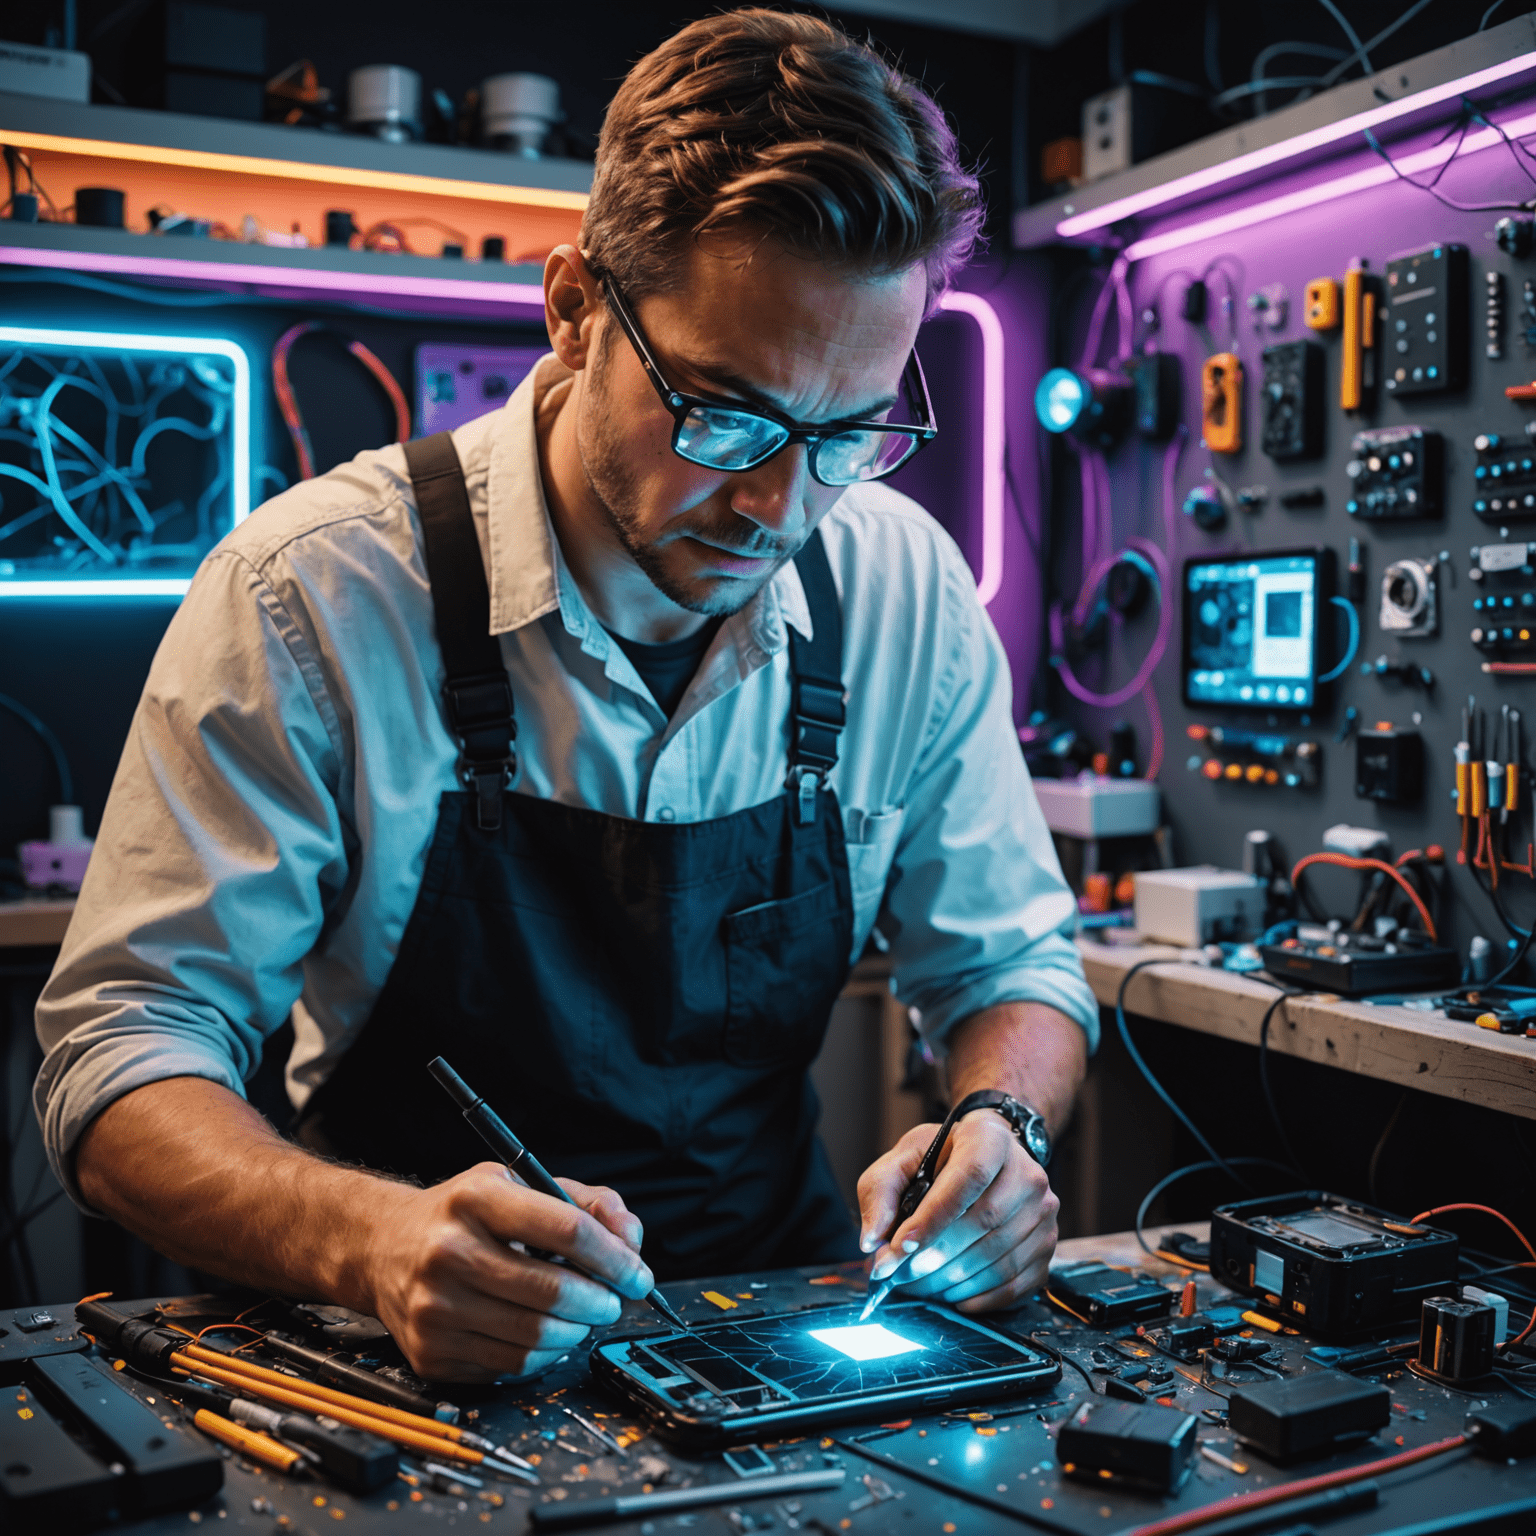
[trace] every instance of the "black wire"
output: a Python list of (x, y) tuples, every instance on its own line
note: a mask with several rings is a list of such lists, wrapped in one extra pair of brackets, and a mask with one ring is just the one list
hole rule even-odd
[(1379, 1164), (1389, 1138), (1397, 1123), (1408, 1099), (1410, 1090), (1404, 1089), (1373, 1150), (1368, 1166), (1368, 1194), (1373, 1205), (1380, 1205), (1377, 1190), (1377, 1179)]
[[(1208, 1161), (1187, 1165), (1174, 1171), (1157, 1182), (1143, 1199), (1137, 1211), (1135, 1232), (1139, 1245), (1150, 1255), (1156, 1257), (1158, 1253), (1147, 1242), (1144, 1233), (1146, 1215), (1152, 1204), (1163, 1191), (1182, 1178), (1200, 1171), (1220, 1171), (1226, 1173), (1251, 1193), (1251, 1187), (1223, 1164)], [(1295, 1170), (1270, 1159), (1259, 1157), (1240, 1157), (1229, 1160), (1233, 1165), (1266, 1166), (1290, 1174)]]
[(1292, 1170), (1305, 1181), (1307, 1177), (1295, 1152), (1279, 1115), (1270, 1080), (1268, 1068), (1268, 1031), (1273, 1016), (1289, 997), (1301, 995), (1300, 988), (1281, 991), (1270, 1004), (1262, 1019), (1259, 1034), (1259, 1076), (1264, 1099), (1273, 1125)]
[[(1456, 149), (1442, 165), (1434, 178), (1428, 183), (1417, 181), (1399, 168), (1371, 129), (1365, 128), (1363, 133), (1368, 145), (1387, 165), (1398, 179), (1419, 190), (1428, 193), (1444, 205), (1456, 211), (1469, 212), (1499, 211), (1514, 212), (1523, 211), (1526, 205), (1521, 203), (1466, 204), (1449, 197), (1438, 190), (1436, 183), (1459, 151), (1462, 141), (1458, 140)], [(1464, 139), (1465, 125), (1462, 131)]]
[(1173, 963), (1190, 963), (1155, 959), (1137, 962), (1125, 972), (1119, 985), (1115, 1006), (1116, 1023), (1121, 1038), (1134, 1064), (1157, 1095), (1189, 1132), (1202, 1149), (1221, 1169), (1246, 1189), (1251, 1188), (1215, 1150), (1210, 1142), (1168, 1092), (1147, 1065), (1131, 1038), (1124, 1010), (1124, 1001), (1128, 983), (1137, 973), (1154, 965)]
[(1032, 1344), (1061, 1364), (1069, 1366), (1082, 1377), (1090, 1393), (1097, 1393), (1090, 1375), (1087, 1371), (1063, 1352), (1042, 1341), (1036, 1332), (1027, 1335)]
[(1522, 964), (1536, 934), (1536, 924), (1530, 929), (1526, 931), (1515, 953), (1506, 966), (1487, 982), (1479, 984), (1480, 988), (1492, 987), (1503, 981)]
[(30, 708), (6, 694), (0, 694), (0, 706), (24, 722), (40, 739), (52, 757), (58, 779), (61, 804), (74, 804), (73, 782), (67, 756), (59, 739), (50, 727)]
[(1504, 0), (1493, 0), (1493, 4), (1488, 7), (1481, 19), (1477, 31), (1481, 32), (1487, 28), (1490, 20), (1506, 1)]

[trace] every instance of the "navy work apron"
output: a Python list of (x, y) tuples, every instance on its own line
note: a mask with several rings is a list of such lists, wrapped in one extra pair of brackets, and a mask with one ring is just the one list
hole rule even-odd
[(819, 532), (796, 557), (814, 629), (808, 642), (791, 629), (790, 785), (772, 801), (702, 823), (646, 823), (510, 792), (515, 728), (509, 678), (489, 624), (488, 588), (457, 454), (445, 433), (406, 446), (422, 525), (451, 725), (461, 744), (464, 791), (443, 793), (416, 905), (369, 1023), (301, 1115), (300, 1139), (332, 1154), (431, 1184), (486, 1158), (486, 1150), (424, 1068), (442, 1052), (555, 1174), (614, 1187), (645, 1225), (644, 1258), (661, 1279), (855, 1258), (856, 1236), (815, 1130), (818, 1102), (807, 1075), (849, 968), (853, 907), (841, 812), (827, 782), (843, 720), (840, 607)]

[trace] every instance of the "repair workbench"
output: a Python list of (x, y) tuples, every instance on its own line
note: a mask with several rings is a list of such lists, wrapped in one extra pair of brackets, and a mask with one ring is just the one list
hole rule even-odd
[[(1389, 1384), (1391, 1423), (1365, 1444), (1291, 1469), (1271, 1466), (1236, 1443), (1224, 1425), (1224, 1393), (1195, 1371), (1152, 1353), (1131, 1328), (1093, 1330), (1039, 1299), (988, 1320), (1049, 1347), (1070, 1362), (1056, 1383), (1026, 1397), (894, 1423), (840, 1427), (825, 1435), (764, 1447), (779, 1473), (842, 1467), (845, 1481), (837, 1489), (761, 1498), (717, 1456), (682, 1457), (588, 1383), (585, 1346), (531, 1385), (452, 1390), (477, 1429), (538, 1466), (539, 1486), (489, 1481), (482, 1487), (400, 1482), (361, 1498), (339, 1492), (322, 1481), (295, 1482), (226, 1451), (224, 1490), (193, 1508), (118, 1525), (135, 1536), (165, 1536), (208, 1521), (255, 1536), (321, 1536), (342, 1522), (368, 1533), (408, 1533), (457, 1526), (513, 1535), (528, 1529), (531, 1508), (646, 1490), (723, 1482), (731, 1491), (722, 1502), (691, 1511), (604, 1526), (633, 1536), (765, 1530), (939, 1536), (1011, 1530), (1041, 1530), (1070, 1535), (1129, 1533), (1154, 1520), (1291, 1480), (1366, 1463), (1457, 1435), (1468, 1409), (1487, 1399), (1423, 1381), (1397, 1365), (1360, 1373)], [(1054, 1430), (1093, 1390), (1102, 1394), (1110, 1377), (1145, 1383), (1161, 1402), (1200, 1416), (1194, 1472), (1177, 1495), (1164, 1497), (1065, 1478), (1055, 1459)], [(1328, 1522), (1328, 1536), (1459, 1529), (1536, 1530), (1536, 1460), (1490, 1461), (1463, 1447), (1380, 1477), (1377, 1505)], [(799, 1270), (668, 1285), (666, 1294), (691, 1322), (722, 1317), (719, 1303), (735, 1301), (732, 1317), (857, 1303), (865, 1295), (862, 1266), (830, 1271)], [(1092, 1258), (1138, 1268), (1179, 1288), (1187, 1274), (1142, 1252), (1126, 1233), (1062, 1243), (1057, 1260)], [(59, 1327), (48, 1334), (16, 1332), (13, 1318), (0, 1313), (0, 1383), (18, 1382), (17, 1346), (55, 1339), (66, 1349), (75, 1330), (68, 1305), (52, 1308)], [(1301, 1358), (1309, 1342), (1290, 1333), (1262, 1335), (1283, 1375), (1317, 1368)], [(1200, 1307), (1240, 1334), (1239, 1300), (1200, 1275)], [(122, 1372), (118, 1378), (180, 1434), (194, 1435), (160, 1389)], [(632, 1302), (612, 1331), (634, 1331), (656, 1322), (650, 1310)], [(200, 1327), (198, 1300), (163, 1303), (167, 1318)], [(24, 1385), (4, 1385), (0, 1401), (29, 1402)], [(578, 1421), (577, 1414), (620, 1449), (612, 1449)], [(153, 1304), (121, 1304), (136, 1314)]]
[[(1536, 1039), (1501, 1034), (1410, 1007), (1347, 1000), (1330, 994), (1293, 996), (1278, 1009), (1269, 1029), (1269, 1049), (1288, 1056), (1536, 1120)], [(1261, 1018), (1276, 998), (1276, 983), (1175, 960), (1182, 951), (1161, 945), (1110, 945), (1079, 937), (1078, 944), (1088, 982), (1101, 1005), (1113, 1008), (1125, 973), (1134, 965), (1166, 954), (1171, 962), (1139, 972), (1129, 983), (1125, 999), (1126, 1012), (1249, 1045), (1257, 1045)]]

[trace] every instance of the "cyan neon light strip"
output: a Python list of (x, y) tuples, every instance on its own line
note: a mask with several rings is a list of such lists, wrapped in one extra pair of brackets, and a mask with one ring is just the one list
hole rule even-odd
[[(111, 331), (72, 330), (25, 326), (0, 326), (0, 343), (67, 352), (109, 351), (180, 356), (218, 356), (229, 360), (233, 374), (231, 397), (231, 495), (233, 522), (239, 524), (251, 511), (251, 370), (248, 357), (240, 344), (226, 338), (174, 336)], [(121, 578), (103, 577), (0, 579), (0, 597), (166, 597), (183, 595), (190, 579), (154, 578)]]
[(1095, 208), (1063, 218), (1056, 224), (1056, 235), (1067, 240), (1107, 228), (1127, 218), (1197, 194), (1211, 192), (1225, 184), (1296, 159), (1318, 149), (1346, 142), (1364, 132), (1478, 89), (1536, 69), (1536, 52), (1528, 52), (1468, 75), (1361, 112), (1163, 183), (1119, 198)]
[(988, 605), (998, 596), (1003, 583), (1004, 533), (1006, 485), (1005, 346), (1003, 327), (994, 307), (979, 295), (954, 289), (943, 296), (939, 306), (946, 311), (968, 315), (979, 327), (983, 348), (982, 454), (982, 568), (977, 580), (978, 595), (983, 605)]

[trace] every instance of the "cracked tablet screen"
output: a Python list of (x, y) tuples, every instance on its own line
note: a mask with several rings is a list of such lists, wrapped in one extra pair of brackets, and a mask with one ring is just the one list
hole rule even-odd
[(687, 1336), (646, 1341), (643, 1352), (740, 1407), (776, 1401), (830, 1398), (909, 1385), (972, 1379), (1041, 1362), (1037, 1352), (960, 1316), (923, 1304), (884, 1308), (884, 1323), (859, 1324), (858, 1309), (842, 1308), (703, 1326)]

